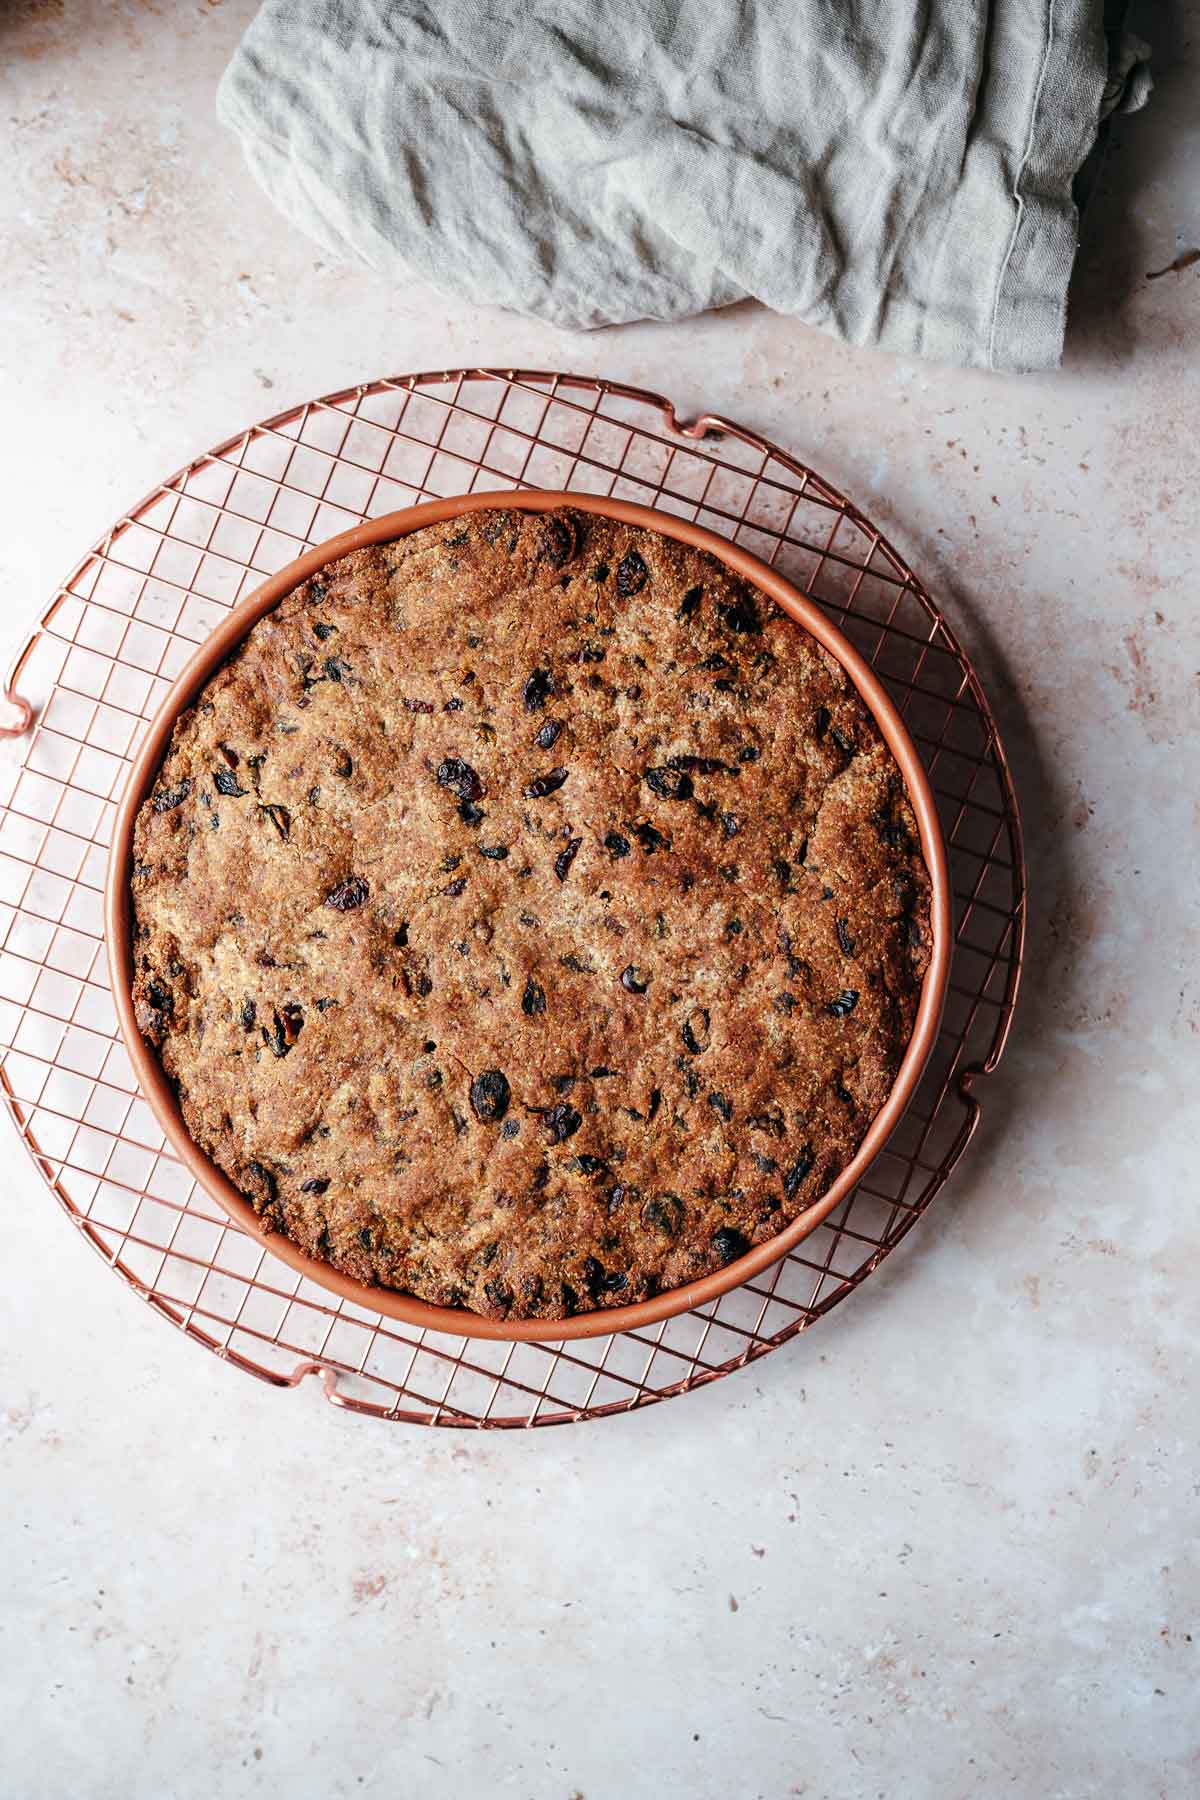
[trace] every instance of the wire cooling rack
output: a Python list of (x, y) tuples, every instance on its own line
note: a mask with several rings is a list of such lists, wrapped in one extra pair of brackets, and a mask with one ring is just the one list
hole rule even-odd
[[(974, 1082), (995, 1068), (1007, 1037), (1019, 978), (1025, 919), (1025, 873), (1017, 803), (991, 709), (967, 657), (915, 574), (853, 505), (787, 452), (746, 428), (711, 414), (681, 425), (670, 402), (655, 394), (576, 375), (462, 369), (385, 379), (306, 404), (242, 432), (171, 477), (112, 527), (61, 588), (11, 668), (0, 750), (0, 1087), (21, 1137), (65, 1214), (123, 1282), (187, 1336), (242, 1370), (282, 1387), (318, 1374), (333, 1404), (393, 1420), (471, 1427), (546, 1425), (626, 1411), (706, 1384), (772, 1351), (823, 1317), (880, 1266), (943, 1187), (979, 1121)], [(653, 1327), (564, 1345), (491, 1343), (406, 1328), (336, 1297), (293, 1273), (230, 1223), (167, 1150), (121, 1044), (107, 979), (101, 898), (114, 806), (145, 728), (180, 667), (230, 606), (300, 552), (367, 518), (438, 496), (515, 486), (568, 488), (635, 500), (700, 522), (774, 564), (822, 605), (877, 670), (900, 708), (933, 781), (948, 845), (956, 911), (955, 948), (944, 1024), (917, 1096), (885, 1152), (831, 1217), (772, 1270), (711, 1304)]]

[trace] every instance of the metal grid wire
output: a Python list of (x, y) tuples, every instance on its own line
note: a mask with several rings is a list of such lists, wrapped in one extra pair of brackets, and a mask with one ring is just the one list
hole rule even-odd
[[(71, 1220), (117, 1274), (164, 1317), (228, 1362), (280, 1386), (317, 1372), (333, 1404), (391, 1419), (453, 1426), (539, 1426), (625, 1411), (705, 1384), (769, 1352), (814, 1323), (863, 1282), (903, 1238), (946, 1181), (979, 1120), (972, 1083), (997, 1065), (1012, 1017), (1024, 935), (1025, 873), (1016, 800), (991, 711), (968, 660), (914, 573), (849, 502), (778, 446), (710, 414), (683, 426), (661, 396), (588, 378), (536, 372), (472, 370), (398, 376), (315, 401), (249, 429), (180, 471), (122, 518), (80, 563), (13, 664), (9, 698), (16, 710), (0, 760), (0, 1086), (24, 1143)], [(780, 1264), (716, 1302), (650, 1328), (567, 1344), (497, 1344), (417, 1330), (381, 1318), (297, 1276), (231, 1224), (172, 1156), (134, 1079), (112, 1008), (103, 944), (102, 888), (114, 809), (142, 735), (176, 673), (229, 607), (305, 549), (361, 521), (429, 498), (517, 486), (568, 488), (638, 501), (702, 523), (774, 564), (823, 606), (886, 681), (932, 777), (949, 849), (957, 932), (945, 1019), (921, 1087), (892, 1140), (854, 1192)]]

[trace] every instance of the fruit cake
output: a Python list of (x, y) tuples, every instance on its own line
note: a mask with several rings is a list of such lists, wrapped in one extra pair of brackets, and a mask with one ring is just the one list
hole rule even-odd
[(838, 661), (774, 603), (711, 556), (658, 533), (564, 507), (556, 511), (480, 510), (333, 561), (260, 620), (180, 719), (136, 825), (132, 877), (136, 1019), (175, 1087), (189, 1132), (271, 1227), (348, 1276), (494, 1317), (552, 1319), (643, 1299), (712, 1272), (771, 1236), (819, 1197), (849, 1160), (890, 1091), (912, 1030), (930, 948), (929, 883), (900, 770)]

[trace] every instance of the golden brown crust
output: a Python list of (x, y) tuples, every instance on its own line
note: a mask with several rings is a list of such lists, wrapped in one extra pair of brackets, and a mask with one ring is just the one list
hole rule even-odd
[(698, 1277), (778, 1232), (848, 1162), (891, 1087), (913, 1024), (929, 943), (929, 885), (899, 770), (837, 662), (771, 602), (706, 555), (650, 532), (567, 510), (547, 514), (479, 512), (343, 558), (267, 614), (181, 720), (134, 833), (135, 997), (139, 1025), (176, 1085), (190, 1133), (275, 1227), (349, 1275), (494, 1316), (549, 1318), (639, 1299)]

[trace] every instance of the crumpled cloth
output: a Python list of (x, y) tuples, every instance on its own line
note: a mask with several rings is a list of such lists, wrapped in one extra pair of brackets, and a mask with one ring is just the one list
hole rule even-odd
[[(445, 0), (267, 0), (249, 27), (219, 87), (218, 117), (240, 137), (251, 170), (272, 200), (325, 248), (393, 275), (409, 270), (444, 291), (573, 327), (680, 318), (749, 297), (855, 344), (1001, 370), (1039, 370), (1059, 363), (1078, 222), (1071, 186), (1095, 139), (1110, 77), (1102, 0)], [(1121, 38), (1130, 59), (1106, 101), (1133, 106), (1146, 96), (1144, 45)]]

